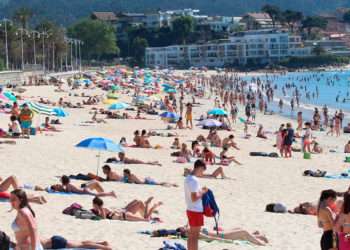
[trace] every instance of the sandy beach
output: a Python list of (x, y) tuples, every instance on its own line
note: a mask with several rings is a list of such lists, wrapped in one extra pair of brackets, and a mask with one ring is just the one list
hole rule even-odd
[[(278, 130), (280, 124), (291, 122), (296, 129), (296, 121), (277, 115), (264, 115), (257, 112), (256, 123), (264, 125), (265, 130), (270, 132), (267, 140), (255, 137), (258, 126), (249, 126), (249, 133), (253, 135), (250, 139), (244, 139), (244, 124), (238, 121), (233, 127), (234, 132), (218, 131), (221, 139), (233, 133), (241, 150), (230, 150), (229, 154), (233, 155), (244, 165), (240, 166), (233, 164), (224, 167), (225, 174), (233, 179), (200, 179), (201, 184), (213, 190), (220, 208), (220, 226), (225, 229), (241, 228), (251, 232), (258, 231), (266, 235), (269, 240), (267, 246), (259, 247), (245, 243), (225, 243), (200, 241), (200, 249), (217, 250), (227, 249), (306, 250), (320, 249), (319, 242), (322, 232), (317, 226), (316, 216), (268, 213), (264, 211), (267, 203), (282, 202), (290, 209), (303, 202), (316, 202), (322, 190), (331, 188), (337, 191), (345, 191), (349, 185), (349, 180), (303, 177), (303, 172), (307, 169), (315, 170), (321, 169), (331, 173), (337, 173), (348, 170), (349, 164), (344, 162), (345, 156), (342, 150), (348, 139), (343, 133), (340, 137), (327, 136), (325, 132), (313, 132), (324, 149), (324, 154), (315, 155), (309, 160), (304, 160), (302, 153), (294, 153), (292, 159), (256, 157), (248, 156), (251, 151), (277, 152), (273, 146), (276, 140), (274, 132)], [(178, 164), (170, 155), (174, 150), (170, 148), (173, 138), (153, 136), (149, 139), (152, 145), (162, 145), (162, 149), (125, 148), (128, 157), (151, 161), (159, 161), (163, 166), (109, 164), (116, 172), (122, 174), (123, 169), (128, 168), (139, 177), (150, 177), (160, 181), (176, 183), (179, 187), (169, 187), (103, 182), (102, 185), (106, 191), (114, 190), (118, 199), (104, 198), (106, 207), (121, 208), (134, 199), (144, 200), (151, 196), (164, 203), (158, 210), (162, 223), (116, 221), (110, 220), (93, 221), (76, 219), (62, 214), (63, 209), (76, 202), (87, 208), (92, 208), (92, 196), (84, 195), (60, 195), (29, 191), (31, 193), (44, 195), (48, 202), (44, 205), (33, 205), (37, 218), (39, 233), (42, 238), (48, 238), (54, 235), (60, 235), (73, 240), (86, 240), (107, 241), (111, 243), (113, 249), (148, 250), (160, 249), (164, 238), (154, 238), (138, 233), (145, 230), (174, 229), (187, 223), (183, 184), (184, 180), (183, 171), (185, 167), (191, 168), (194, 163)], [(83, 109), (67, 109), (70, 115), (60, 120), (64, 123), (58, 127), (64, 132), (41, 132), (29, 139), (16, 139), (16, 145), (0, 144), (0, 177), (16, 175), (21, 183), (28, 183), (45, 187), (59, 182), (59, 175), (95, 172), (97, 164), (97, 152), (73, 147), (79, 142), (88, 137), (106, 137), (118, 142), (122, 136), (132, 143), (133, 131), (142, 129), (164, 131), (167, 125), (157, 116), (144, 115), (150, 120), (116, 120), (108, 119), (106, 124), (90, 124), (82, 126), (82, 122), (91, 119), (91, 106)], [(53, 86), (31, 86), (23, 95), (28, 100), (38, 101), (40, 97), (57, 102), (60, 97), (76, 102), (83, 100), (79, 97), (68, 96), (68, 92), (55, 92)], [(9, 212), (11, 203), (3, 202), (0, 206), (0, 229), (14, 238), (11, 224), (15, 217), (15, 212)], [(194, 129), (177, 130), (180, 141), (189, 144), (200, 134), (207, 135), (208, 131), (195, 126)], [(214, 99), (202, 98), (196, 100), (202, 104), (193, 108), (195, 120), (214, 106)], [(69, 90), (70, 93), (93, 95), (106, 93), (99, 89), (85, 90)], [(0, 128), (7, 129), (10, 116), (0, 113)], [(116, 156), (112, 153), (102, 152), (101, 165), (109, 157)], [(120, 95), (120, 101), (131, 103), (131, 95)], [(214, 220), (206, 217), (206, 228), (213, 228)], [(43, 122), (45, 117), (36, 115), (35, 123)], [(239, 116), (244, 116), (244, 107), (240, 106)], [(209, 166), (209, 173), (218, 166)], [(330, 153), (329, 149), (336, 149), (338, 153)], [(191, 101), (190, 97), (185, 97), (185, 103)], [(185, 240), (175, 240), (185, 245)], [(95, 107), (108, 107), (100, 104)], [(76, 184), (83, 183), (79, 181), (72, 181)], [(219, 149), (213, 148), (218, 155)], [(134, 117), (137, 112), (130, 112)]]

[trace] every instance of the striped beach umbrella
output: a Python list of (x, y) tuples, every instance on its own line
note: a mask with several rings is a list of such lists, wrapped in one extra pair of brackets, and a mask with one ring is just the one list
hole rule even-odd
[(42, 105), (37, 103), (31, 102), (27, 102), (28, 107), (35, 113), (39, 114), (48, 115), (46, 116), (55, 115), (54, 109), (50, 107)]

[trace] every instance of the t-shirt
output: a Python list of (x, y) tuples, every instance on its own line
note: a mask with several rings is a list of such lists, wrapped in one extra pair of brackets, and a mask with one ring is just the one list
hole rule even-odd
[(193, 193), (201, 191), (201, 187), (199, 183), (198, 178), (192, 175), (188, 175), (185, 179), (184, 183), (185, 197), (187, 208), (188, 211), (199, 212), (203, 212), (203, 207), (201, 198), (196, 201), (194, 203), (191, 198), (191, 193)]
[(12, 131), (12, 133), (14, 133), (21, 134), (22, 132), (21, 127), (18, 121), (16, 121), (18, 120), (14, 121), (11, 127)]

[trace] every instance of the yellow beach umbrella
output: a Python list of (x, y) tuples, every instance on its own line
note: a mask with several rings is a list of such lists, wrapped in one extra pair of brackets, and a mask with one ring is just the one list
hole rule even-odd
[(105, 104), (110, 105), (115, 103), (118, 101), (115, 99), (106, 99), (102, 102)]

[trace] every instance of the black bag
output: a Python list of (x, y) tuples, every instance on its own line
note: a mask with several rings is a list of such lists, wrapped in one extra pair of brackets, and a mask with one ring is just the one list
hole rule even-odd
[(4, 232), (0, 231), (0, 250), (9, 250), (10, 246), (10, 239)]

